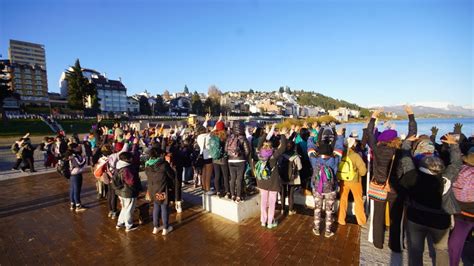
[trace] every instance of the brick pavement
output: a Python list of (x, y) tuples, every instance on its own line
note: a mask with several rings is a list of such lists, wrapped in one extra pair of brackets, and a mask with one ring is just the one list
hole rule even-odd
[(236, 224), (212, 214), (204, 212), (199, 205), (198, 193), (184, 193), (184, 212), (179, 215), (172, 211), (170, 222), (176, 229), (167, 236), (151, 235), (152, 223), (140, 226), (138, 230), (128, 233), (115, 229), (115, 222), (106, 216), (107, 211), (105, 202), (96, 200), (93, 179), (90, 174), (86, 175), (83, 190), (83, 203), (90, 207), (87, 211), (77, 214), (70, 211), (68, 207), (68, 182), (55, 173), (34, 176), (27, 176), (0, 182), (0, 254), (0, 265), (35, 264), (137, 264), (141, 265), (152, 264), (204, 265), (247, 264), (279, 265), (288, 264), (311, 265), (359, 265), (359, 228), (355, 225), (340, 226), (335, 236), (329, 239), (314, 236), (311, 232), (312, 211), (301, 209), (297, 215), (284, 217), (276, 229), (270, 230), (261, 227), (257, 216), (240, 224)]

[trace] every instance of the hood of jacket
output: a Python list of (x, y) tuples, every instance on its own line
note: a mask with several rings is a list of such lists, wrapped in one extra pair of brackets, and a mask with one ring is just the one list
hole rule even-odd
[(130, 165), (130, 163), (120, 160), (119, 160), (116, 165), (117, 170), (124, 168)]

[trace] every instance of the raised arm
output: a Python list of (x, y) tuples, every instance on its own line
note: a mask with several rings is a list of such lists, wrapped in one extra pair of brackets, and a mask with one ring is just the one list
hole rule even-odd
[(447, 134), (445, 140), (442, 140), (444, 143), (449, 144), (450, 159), (450, 163), (443, 174), (444, 178), (445, 177), (452, 181), (457, 177), (462, 166), (461, 153), (460, 148), (456, 140), (456, 139), (453, 135)]
[(287, 144), (286, 133), (285, 131), (282, 131), (280, 137), (280, 143), (276, 151), (275, 151), (273, 156), (277, 159), (285, 152)]
[(414, 136), (418, 135), (417, 134), (417, 123), (415, 119), (413, 111), (411, 107), (412, 106), (407, 105), (403, 108), (405, 108), (405, 112), (407, 113), (409, 121), (408, 126), (408, 133), (407, 137)]

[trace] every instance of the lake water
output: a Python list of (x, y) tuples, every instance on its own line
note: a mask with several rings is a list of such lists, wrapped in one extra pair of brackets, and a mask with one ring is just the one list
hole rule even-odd
[[(454, 125), (455, 123), (459, 123), (463, 124), (462, 131), (467, 137), (474, 135), (474, 118), (451, 118), (449, 119), (416, 119), (418, 128), (418, 134), (426, 134), (431, 135), (431, 127), (436, 126), (439, 130), (437, 136), (437, 141), (443, 135), (453, 131)], [(348, 123), (344, 125), (346, 125), (347, 130), (346, 136), (348, 136), (352, 130), (358, 130), (360, 138), (362, 135), (362, 130), (365, 126), (365, 123)], [(395, 129), (397, 130), (399, 134), (407, 134), (408, 130), (408, 120), (401, 120), (399, 121), (391, 121), (396, 125)], [(379, 130), (383, 130), (383, 125), (384, 121), (379, 121), (378, 126)]]

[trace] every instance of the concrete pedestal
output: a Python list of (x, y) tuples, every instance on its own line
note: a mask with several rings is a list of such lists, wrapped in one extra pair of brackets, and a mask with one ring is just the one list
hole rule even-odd
[(246, 198), (244, 202), (236, 203), (230, 199), (220, 198), (215, 195), (211, 195), (203, 194), (202, 199), (203, 208), (211, 213), (215, 214), (232, 221), (238, 223), (248, 218), (254, 217), (258, 217), (260, 214), (260, 198), (259, 194), (254, 195)]

